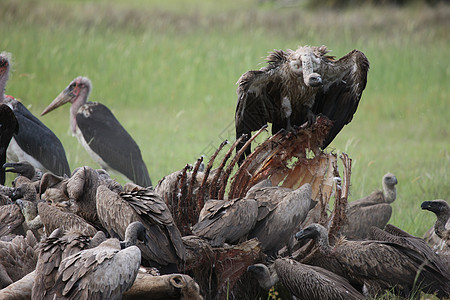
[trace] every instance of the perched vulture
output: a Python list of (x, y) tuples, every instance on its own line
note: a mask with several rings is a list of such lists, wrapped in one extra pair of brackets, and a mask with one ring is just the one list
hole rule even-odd
[(95, 161), (99, 163), (104, 169), (112, 169), (122, 174), (137, 184), (144, 186), (151, 186), (152, 184), (147, 168), (142, 158), (141, 152), (135, 141), (106, 106), (100, 103), (87, 101), (93, 85), (90, 80), (86, 77), (79, 76), (72, 81), (53, 101), (40, 115), (44, 115), (49, 112), (66, 103), (70, 102), (72, 105), (70, 109), (70, 121), (72, 133), (77, 137), (79, 141)]
[(348, 222), (341, 230), (342, 234), (346, 236), (349, 239), (365, 239), (367, 236), (372, 226), (374, 226), (383, 229), (389, 221), (392, 214), (392, 209), (391, 204), (396, 198), (396, 185), (398, 182), (396, 176), (391, 173), (386, 173), (382, 179), (382, 184), (383, 190), (378, 190), (371, 193), (370, 195), (355, 201), (349, 203), (346, 211)]
[(34, 270), (36, 265), (38, 256), (37, 252), (38, 242), (31, 231), (27, 231), (26, 236), (18, 235), (11, 241), (9, 242), (0, 241), (0, 289), (1, 289), (23, 277)]
[(419, 289), (427, 293), (435, 293), (440, 297), (448, 297), (450, 293), (450, 274), (445, 271), (445, 267), (442, 261), (426, 244), (422, 239), (414, 238), (398, 229), (396, 235), (373, 226), (371, 235), (378, 240), (356, 241), (347, 241), (343, 239), (338, 240), (334, 246), (330, 246), (327, 229), (318, 224), (312, 224), (296, 234), (297, 239), (311, 238), (315, 240), (318, 248), (315, 259), (311, 259), (306, 263), (319, 266), (334, 272), (337, 264), (341, 268), (340, 273), (355, 287), (361, 291), (363, 287), (369, 296), (373, 297), (389, 290), (404, 297), (409, 297)]
[(32, 300), (52, 300), (55, 293), (52, 289), (55, 283), (58, 270), (61, 261), (67, 257), (79, 252), (82, 250), (96, 247), (102, 242), (106, 240), (106, 237), (104, 233), (100, 231), (95, 234), (93, 238), (83, 235), (76, 231), (65, 231), (61, 228), (57, 228), (39, 245), (39, 253), (36, 268), (35, 276), (32, 291)]
[(256, 222), (258, 214), (258, 203), (253, 199), (235, 199), (231, 200), (208, 200), (200, 213), (200, 217), (199, 222), (192, 227), (193, 234), (210, 240), (213, 247), (222, 247), (225, 242), (232, 244), (237, 243), (246, 238), (248, 233), (254, 226)]
[(124, 292), (131, 288), (137, 275), (141, 260), (141, 253), (138, 247), (134, 245), (137, 241), (143, 239), (145, 234), (145, 227), (137, 221), (128, 225), (126, 233), (125, 241), (121, 243), (118, 239), (112, 238), (108, 239), (94, 248), (86, 249), (65, 258), (61, 262), (59, 266), (53, 291), (56, 295), (56, 299), (78, 299), (82, 300), (93, 299), (121, 299)]
[(448, 203), (444, 200), (438, 199), (440, 200), (426, 201), (421, 204), (421, 208), (432, 212), (436, 214), (437, 219), (434, 225), (426, 234), (425, 239), (431, 246), (442, 258), (446, 263), (449, 271), (450, 269), (450, 207)]
[(365, 297), (359, 292), (344, 278), (334, 273), (320, 267), (303, 264), (291, 259), (276, 259), (274, 265), (276, 273), (271, 275), (268, 267), (263, 264), (256, 264), (248, 267), (248, 270), (255, 274), (262, 288), (268, 289), (280, 280), (285, 287), (289, 290), (291, 294), (300, 299), (317, 300), (329, 300), (340, 299), (344, 300), (351, 299), (365, 299)]
[[(247, 137), (237, 147), (238, 151), (249, 138), (252, 131), (258, 130), (268, 123), (272, 123), (272, 135), (282, 129), (289, 129), (295, 126), (299, 126), (306, 122), (310, 124), (314, 123), (316, 115), (323, 114), (333, 122), (333, 126), (323, 143), (322, 148), (330, 144), (343, 127), (350, 122), (358, 106), (362, 93), (366, 86), (369, 63), (365, 55), (358, 50), (354, 50), (338, 60), (331, 56), (326, 55), (329, 51), (325, 46), (317, 47), (303, 46), (294, 51), (290, 49), (286, 51), (276, 50), (270, 53), (267, 58), (268, 65), (258, 70), (252, 70), (243, 74), (237, 82), (238, 86), (237, 91), (238, 97), (235, 116), (236, 138), (246, 133)], [(247, 156), (250, 152), (250, 146), (244, 151)]]
[(257, 221), (254, 227), (250, 232), (248, 236), (250, 238), (256, 237), (261, 243), (263, 249), (266, 254), (276, 256), (277, 252), (287, 244), (292, 236), (298, 230), (298, 226), (303, 222), (309, 212), (317, 203), (311, 199), (312, 189), (310, 184), (305, 184), (296, 190), (288, 188), (276, 187), (265, 187), (255, 190), (246, 196), (258, 202), (258, 212)]
[(41, 170), (35, 168), (32, 164), (27, 161), (19, 161), (21, 162), (13, 163), (7, 163), (3, 164), (3, 168), (5, 172), (9, 172), (18, 174), (18, 178), (17, 176), (15, 180), (14, 179), (13, 186), (17, 186), (21, 184), (16, 184), (17, 179), (20, 177), (24, 177), (28, 179), (33, 182), (39, 181), (42, 177), (43, 174)]
[(101, 185), (97, 190), (97, 212), (103, 226), (109, 233), (112, 237), (123, 238), (127, 227), (131, 222), (138, 221), (144, 224), (148, 239), (142, 244), (138, 245), (142, 252), (143, 258), (152, 266), (161, 267), (170, 265), (176, 267), (177, 263), (184, 259), (185, 251), (180, 232), (175, 225), (171, 214), (167, 206), (160, 196), (152, 190), (148, 188), (143, 188), (133, 184), (126, 184), (122, 193), (118, 194)]
[[(6, 162), (7, 153), (7, 149), (14, 134), (17, 134), (19, 130), (19, 125), (14, 113), (10, 107), (6, 104), (0, 103), (0, 165), (3, 166)], [(0, 184), (4, 186), (6, 177), (4, 168), (0, 168)], [(4, 94), (2, 90), (0, 93)]]

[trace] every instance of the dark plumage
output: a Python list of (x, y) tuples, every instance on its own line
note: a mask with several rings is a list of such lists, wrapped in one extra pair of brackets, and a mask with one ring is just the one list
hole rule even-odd
[(14, 135), (9, 147), (7, 155), (9, 161), (14, 161), (16, 162), (25, 160), (29, 161), (32, 165), (44, 171), (49, 171), (59, 175), (70, 175), (70, 170), (62, 143), (59, 140), (53, 132), (48, 128), (37, 118), (20, 102), (10, 96), (5, 97), (4, 93), (10, 67), (9, 58), (4, 54), (0, 54), (0, 103), (4, 103), (12, 109), (17, 119), (19, 126), (18, 132)]
[(271, 275), (267, 266), (260, 264), (250, 266), (247, 269), (255, 274), (261, 286), (266, 289), (275, 284), (279, 279), (292, 295), (303, 299), (313, 300), (356, 299), (365, 299), (365, 297), (353, 287), (350, 284), (346, 279), (327, 270), (319, 267), (303, 264), (291, 259), (276, 259), (274, 263), (276, 275)]
[[(369, 63), (366, 57), (362, 52), (355, 50), (338, 60), (325, 54), (329, 52), (325, 46), (317, 47), (303, 46), (294, 51), (290, 49), (286, 51), (278, 50), (271, 52), (267, 58), (268, 66), (264, 67), (257, 71), (249, 71), (243, 74), (238, 81), (238, 98), (235, 116), (236, 138), (244, 134), (249, 135), (237, 147), (238, 151), (249, 138), (252, 131), (258, 130), (267, 123), (272, 123), (272, 134), (283, 128), (288, 129), (293, 126), (302, 125), (306, 120), (310, 124), (314, 122), (315, 115), (322, 114), (326, 116), (333, 122), (333, 126), (322, 145), (323, 149), (330, 143), (344, 126), (350, 122), (358, 106), (362, 93), (366, 86)], [(245, 152), (248, 156), (251, 150), (249, 146)]]
[(127, 227), (136, 227), (136, 230), (127, 230), (127, 235), (124, 243), (127, 247), (123, 248), (119, 240), (114, 238), (108, 239), (94, 248), (86, 249), (65, 258), (61, 261), (53, 290), (56, 295), (55, 299), (81, 299), (85, 300), (98, 299), (121, 299), (124, 292), (131, 288), (137, 275), (141, 260), (141, 253), (138, 247), (127, 242), (137, 240), (136, 236), (128, 236), (130, 233), (135, 235), (143, 232), (144, 229), (141, 223), (132, 223)]
[[(7, 149), (12, 138), (14, 134), (17, 134), (19, 130), (19, 125), (14, 113), (10, 107), (5, 104), (0, 103), (0, 165), (4, 165), (6, 161)], [(5, 179), (6, 177), (4, 167), (0, 169), (0, 184), (3, 185), (5, 184)]]
[(25, 233), (23, 229), (22, 224), (25, 220), (20, 208), (17, 204), (8, 204), (0, 206), (0, 237), (2, 237), (11, 234), (19, 234), (24, 235)]
[(41, 170), (35, 168), (32, 164), (27, 161), (19, 161), (21, 162), (13, 163), (7, 163), (3, 164), (3, 169), (7, 172), (15, 173), (28, 179), (31, 181), (37, 181), (41, 179), (43, 174)]
[(367, 237), (371, 227), (374, 226), (380, 228), (384, 228), (389, 221), (392, 214), (392, 210), (391, 203), (395, 201), (396, 197), (396, 185), (398, 182), (396, 176), (391, 173), (386, 173), (382, 179), (382, 184), (383, 190), (378, 190), (363, 198), (349, 203), (346, 211), (348, 222), (341, 230), (342, 234), (351, 239), (363, 239)]
[(258, 238), (264, 251), (270, 255), (276, 255), (278, 251), (288, 243), (293, 234), (298, 230), (298, 226), (303, 222), (309, 212), (317, 203), (311, 199), (312, 190), (310, 184), (306, 184), (295, 190), (289, 188), (275, 187), (263, 187), (259, 189), (255, 189), (252, 193), (248, 193), (246, 197), (254, 199), (258, 202), (258, 211), (257, 222), (248, 235), (249, 238)]
[(112, 169), (124, 175), (137, 184), (144, 186), (151, 186), (152, 184), (145, 164), (142, 158), (140, 149), (136, 143), (107, 107), (97, 102), (90, 102), (88, 99), (92, 86), (91, 81), (86, 77), (79, 77), (74, 79), (40, 115), (44, 115), (69, 101), (72, 105), (70, 111), (71, 128), (74, 135), (76, 135), (79, 141), (86, 149), (93, 159), (105, 169)]
[(363, 286), (365, 291), (371, 296), (379, 295), (388, 289), (408, 298), (417, 288), (429, 293), (436, 293), (440, 297), (448, 297), (450, 292), (450, 274), (446, 273), (442, 262), (438, 256), (429, 248), (423, 240), (417, 238), (413, 238), (408, 234), (398, 230), (397, 236), (388, 232), (383, 233), (381, 229), (372, 226), (372, 237), (379, 240), (357, 241), (348, 241), (341, 239), (333, 247), (329, 245), (327, 229), (318, 224), (312, 224), (296, 234), (297, 239), (313, 238), (319, 247), (315, 258), (310, 258), (307, 263), (319, 266), (335, 272), (336, 266), (340, 266), (340, 273), (354, 286), (361, 290)]
[(232, 200), (208, 200), (205, 204), (200, 214), (199, 222), (192, 227), (193, 234), (210, 240), (213, 247), (221, 247), (226, 242), (232, 244), (239, 242), (242, 239), (246, 237), (249, 232), (254, 226), (256, 222), (258, 214), (258, 203), (253, 199), (234, 199)]
[(101, 185), (97, 190), (97, 212), (103, 226), (109, 233), (112, 237), (123, 238), (127, 227), (131, 222), (138, 221), (144, 224), (148, 238), (144, 243), (138, 245), (142, 252), (143, 258), (152, 265), (158, 266), (165, 266), (178, 263), (184, 258), (185, 251), (180, 232), (175, 225), (171, 214), (167, 206), (160, 196), (148, 188), (144, 188), (131, 184), (126, 184), (122, 193), (118, 194)]
[(26, 237), (20, 235), (16, 236), (12, 241), (8, 242), (0, 241), (0, 289), (20, 279), (34, 270), (36, 265), (38, 256), (36, 252), (38, 242), (31, 231), (27, 231)]
[(93, 238), (83, 235), (76, 231), (66, 231), (61, 228), (57, 228), (39, 245), (39, 252), (32, 292), (32, 300), (52, 300), (55, 293), (53, 289), (58, 271), (59, 266), (62, 260), (82, 250), (92, 248), (97, 246), (107, 238), (102, 231), (97, 232)]

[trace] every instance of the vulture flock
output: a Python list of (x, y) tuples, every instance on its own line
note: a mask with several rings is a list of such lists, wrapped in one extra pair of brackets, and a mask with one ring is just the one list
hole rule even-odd
[[(71, 171), (62, 145), (56, 136), (20, 102), (5, 94), (10, 65), (8, 54), (0, 54), (0, 148), (1, 152), (0, 189), (0, 299), (265, 299), (273, 288), (285, 299), (370, 299), (389, 295), (406, 298), (419, 297), (423, 293), (443, 299), (450, 298), (450, 206), (446, 200), (424, 201), (420, 208), (436, 214), (436, 223), (423, 239), (413, 236), (389, 223), (398, 182), (394, 174), (386, 173), (381, 180), (382, 188), (359, 200), (348, 201), (352, 160), (345, 154), (341, 155), (343, 174), (338, 171), (336, 154), (324, 151), (345, 125), (351, 121), (366, 85), (369, 62), (362, 52), (355, 50), (339, 59), (329, 56), (327, 47), (304, 46), (294, 50), (274, 50), (267, 58), (267, 66), (244, 73), (238, 81), (235, 121), (237, 138), (234, 143), (222, 142), (205, 166), (201, 156), (196, 162), (166, 176), (153, 186), (139, 147), (106, 106), (87, 101), (93, 85), (87, 77), (76, 77), (44, 111), (43, 115), (70, 101), (70, 125), (73, 133), (102, 168), (83, 166)], [(252, 150), (250, 144), (267, 126), (271, 122), (272, 136)], [(122, 185), (110, 176), (111, 169), (124, 175), (131, 181)], [(6, 172), (16, 173), (12, 184), (6, 183)]]

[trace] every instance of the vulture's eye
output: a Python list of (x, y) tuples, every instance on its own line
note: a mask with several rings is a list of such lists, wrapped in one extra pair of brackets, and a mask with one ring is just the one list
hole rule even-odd
[(301, 66), (300, 62), (296, 61), (291, 61), (293, 62), (290, 62), (291, 67), (295, 70), (300, 70)]

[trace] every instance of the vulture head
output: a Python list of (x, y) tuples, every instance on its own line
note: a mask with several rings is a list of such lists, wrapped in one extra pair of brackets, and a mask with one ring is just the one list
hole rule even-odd
[(425, 201), (421, 204), (421, 208), (425, 210), (428, 210), (434, 213), (438, 216), (442, 214), (445, 215), (449, 215), (450, 213), (450, 207), (448, 203), (444, 200), (439, 199), (437, 200), (429, 201)]
[(291, 72), (296, 75), (303, 77), (303, 80), (306, 86), (313, 87), (317, 87), (322, 86), (322, 76), (318, 73), (317, 73), (320, 69), (321, 63), (321, 59), (328, 51), (325, 46), (318, 47), (302, 46), (295, 51), (290, 50), (288, 53), (287, 59)]
[(328, 233), (326, 228), (319, 224), (315, 223), (313, 223), (295, 234), (295, 238), (298, 240), (305, 239), (309, 238), (307, 239), (319, 240), (323, 238), (328, 236)]

